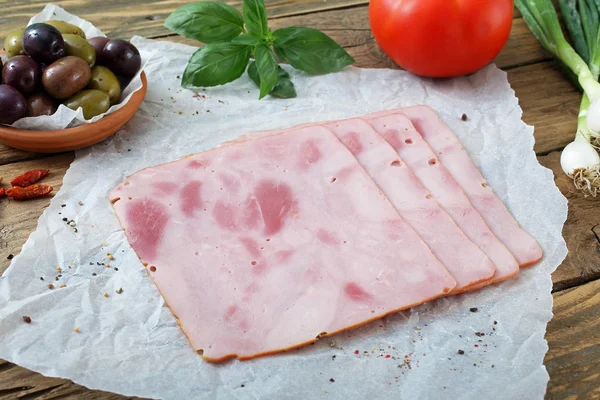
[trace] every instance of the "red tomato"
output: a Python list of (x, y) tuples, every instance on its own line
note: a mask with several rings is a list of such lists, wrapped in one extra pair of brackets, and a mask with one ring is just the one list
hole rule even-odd
[(371, 0), (369, 8), (370, 25), (376, 41), (389, 57), (403, 68), (416, 74), (431, 77), (449, 77), (472, 73), (489, 63), (500, 51), (508, 39), (513, 19), (513, 0)]

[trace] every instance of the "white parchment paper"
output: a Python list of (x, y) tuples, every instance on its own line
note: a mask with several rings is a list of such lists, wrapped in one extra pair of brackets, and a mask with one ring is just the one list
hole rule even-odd
[[(58, 108), (56, 113), (51, 116), (30, 117), (22, 118), (10, 126), (21, 129), (36, 130), (58, 130), (94, 122), (109, 114), (114, 112), (126, 105), (134, 93), (142, 88), (142, 81), (140, 75), (148, 59), (153, 55), (148, 53), (142, 57), (142, 67), (122, 92), (120, 102), (110, 107), (107, 112), (87, 120), (83, 117), (83, 109), (73, 110), (61, 104)], [(44, 22), (50, 20), (58, 20), (70, 23), (81, 28), (89, 39), (97, 36), (106, 37), (104, 33), (89, 22), (69, 13), (62, 8), (52, 4), (48, 4), (41, 12), (30, 19), (28, 26), (34, 23)], [(3, 60), (6, 61), (6, 56), (3, 54)]]
[[(258, 90), (246, 76), (229, 85), (201, 91), (197, 94), (179, 87), (179, 78), (194, 47), (137, 38), (132, 40), (145, 57), (157, 53), (146, 66), (150, 89), (138, 113), (114, 138), (80, 151), (64, 179), (64, 184), (38, 222), (38, 226), (0, 281), (0, 357), (47, 375), (65, 377), (91, 388), (147, 397), (178, 399), (439, 399), (542, 399), (549, 378), (542, 361), (548, 348), (544, 336), (547, 322), (552, 318), (551, 273), (568, 253), (560, 233), (567, 214), (567, 203), (554, 184), (552, 172), (539, 165), (533, 151), (533, 129), (522, 122), (520, 108), (504, 72), (491, 65), (470, 77), (447, 80), (421, 79), (399, 70), (349, 68), (337, 74), (313, 77), (289, 69), (299, 94), (296, 99), (258, 99)], [(128, 175), (140, 169), (209, 148), (250, 131), (291, 127), (300, 123), (358, 116), (374, 111), (423, 103), (433, 106), (456, 133), (489, 182), (525, 229), (532, 233), (546, 252), (542, 263), (524, 270), (514, 279), (480, 291), (441, 299), (319, 342), (296, 351), (244, 362), (231, 361), (218, 365), (205, 362), (192, 349), (125, 237), (107, 199), (108, 192)], [(24, 314), (33, 318), (30, 325), (22, 321)], [(464, 112), (469, 120), (460, 121)], [(47, 289), (49, 282), (58, 288)]]

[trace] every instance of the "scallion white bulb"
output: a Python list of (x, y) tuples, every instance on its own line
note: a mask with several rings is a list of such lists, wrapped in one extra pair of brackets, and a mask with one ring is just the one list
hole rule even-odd
[(569, 144), (563, 149), (560, 160), (562, 169), (567, 175), (571, 176), (576, 169), (585, 169), (592, 168), (599, 164), (600, 164), (600, 156), (594, 147), (586, 140), (578, 136), (578, 139)]

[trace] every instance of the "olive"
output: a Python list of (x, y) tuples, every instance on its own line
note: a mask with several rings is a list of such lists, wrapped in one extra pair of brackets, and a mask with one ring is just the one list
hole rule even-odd
[(121, 89), (121, 91), (124, 91), (126, 87), (130, 84), (132, 79), (131, 78), (127, 78), (120, 76), (116, 77), (119, 81)]
[(11, 31), (5, 39), (4, 44), (4, 49), (7, 56), (9, 58), (13, 57), (17, 55), (21, 55), (25, 54), (23, 50), (22, 42), (23, 36), (25, 29), (19, 29), (17, 30)]
[(103, 50), (105, 46), (110, 40), (109, 38), (105, 37), (96, 37), (88, 39), (89, 44), (93, 47), (96, 53), (96, 61), (98, 64), (102, 64), (102, 56)]
[(53, 20), (49, 20), (44, 23), (54, 27), (62, 34), (73, 34), (82, 37), (84, 40), (86, 37), (84, 31), (80, 28), (72, 24), (63, 21)]
[(49, 65), (42, 76), (42, 85), (49, 95), (56, 99), (65, 99), (70, 97), (81, 90), (86, 87), (89, 82), (91, 71), (89, 64), (79, 57), (67, 56)]
[(13, 87), (6, 85), (0, 85), (0, 124), (12, 124), (16, 121), (26, 116), (27, 104), (24, 96)]
[(30, 56), (39, 63), (50, 63), (63, 57), (66, 55), (64, 40), (61, 34), (57, 29), (50, 25), (42, 23), (36, 23), (27, 27), (23, 35), (23, 48), (26, 54)]
[(39, 93), (31, 96), (27, 98), (27, 117), (36, 117), (44, 115), (53, 115), (56, 111), (58, 107), (57, 102), (45, 93)]
[(120, 84), (116, 76), (107, 68), (103, 66), (97, 66), (92, 69), (90, 81), (88, 85), (88, 89), (97, 89), (109, 94), (111, 105), (117, 104), (120, 100), (121, 90)]
[(81, 107), (83, 110), (84, 119), (90, 119), (107, 111), (110, 106), (110, 99), (108, 94), (100, 90), (95, 90), (84, 90), (62, 103), (67, 107), (76, 110)]
[(94, 49), (85, 39), (80, 36), (71, 34), (63, 34), (63, 38), (65, 43), (66, 53), (69, 56), (75, 56), (83, 59), (92, 67), (94, 66), (96, 59), (96, 54)]
[(2, 69), (2, 76), (4, 83), (15, 88), (25, 96), (27, 96), (37, 91), (40, 85), (41, 74), (41, 70), (39, 66), (31, 57), (23, 55), (19, 55), (9, 59)]
[(141, 57), (137, 48), (130, 43), (123, 40), (111, 40), (104, 47), (102, 55), (102, 63), (117, 75), (131, 78), (137, 73), (141, 66)]

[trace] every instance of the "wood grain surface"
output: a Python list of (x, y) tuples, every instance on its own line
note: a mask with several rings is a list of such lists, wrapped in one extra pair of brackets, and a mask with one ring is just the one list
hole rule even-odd
[[(580, 94), (562, 75), (556, 64), (531, 35), (516, 10), (509, 42), (493, 62), (508, 72), (508, 78), (519, 99), (525, 122), (535, 126), (535, 150), (540, 163), (554, 171), (556, 184), (569, 201), (569, 218), (563, 230), (570, 254), (553, 275), (555, 316), (546, 330), (549, 349), (545, 362), (551, 377), (547, 397), (551, 399), (587, 399), (600, 398), (600, 247), (600, 199), (586, 198), (574, 189), (572, 183), (560, 170), (559, 151), (574, 137)], [(378, 47), (370, 31), (366, 0), (266, 0), (272, 29), (299, 24), (323, 30), (344, 47), (356, 60), (356, 66), (372, 68), (398, 68)], [(136, 35), (196, 45), (200, 44), (170, 33), (163, 25), (164, 20), (172, 10), (189, 2), (181, 0), (101, 0), (58, 0), (53, 2), (92, 22), (111, 37), (126, 38)], [(0, 400), (76, 398), (81, 399), (122, 399), (126, 397), (103, 392), (90, 390), (66, 380), (46, 377), (0, 360)], [(0, 274), (8, 267), (10, 255), (16, 255), (37, 224), (37, 220), (50, 201), (49, 197), (27, 202), (0, 200)], [(64, 175), (74, 157), (73, 153), (45, 155), (15, 150), (0, 144), (0, 175), (8, 179), (30, 168), (47, 168), (52, 171), (47, 180), (58, 191)], [(10, 31), (24, 25), (32, 15), (40, 11), (47, 1), (4, 0), (0, 17), (0, 38)], [(227, 1), (239, 9), (241, 1)]]

